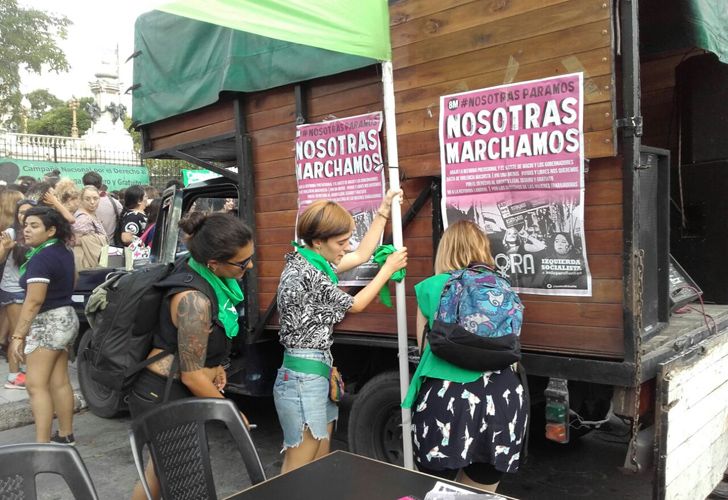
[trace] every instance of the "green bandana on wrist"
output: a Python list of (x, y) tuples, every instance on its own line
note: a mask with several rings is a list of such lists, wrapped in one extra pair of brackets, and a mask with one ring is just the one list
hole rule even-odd
[[(372, 258), (375, 263), (382, 267), (386, 261), (389, 255), (397, 251), (397, 249), (392, 245), (380, 245), (375, 251)], [(379, 296), (381, 303), (388, 307), (392, 307), (391, 297), (388, 285), (387, 283), (379, 290)], [(404, 278), (406, 274), (406, 269), (403, 268), (395, 272), (390, 278), (391, 281), (397, 282), (401, 282)]]
[(331, 280), (334, 284), (338, 284), (339, 279), (331, 265), (323, 256), (301, 245), (294, 241), (290, 242), (299, 254), (315, 268), (318, 269), (328, 275)]
[(56, 238), (50, 238), (40, 245), (28, 251), (25, 256), (26, 258), (25, 262), (20, 266), (19, 271), (19, 276), (23, 276), (25, 274), (27, 266), (32, 258), (34, 256), (42, 250), (60, 241)]
[(237, 280), (230, 278), (221, 278), (213, 273), (210, 269), (190, 257), (188, 263), (189, 267), (199, 274), (202, 278), (206, 280), (214, 290), (218, 304), (218, 319), (222, 324), (228, 338), (233, 338), (239, 333), (238, 314), (235, 306), (242, 302), (244, 296)]

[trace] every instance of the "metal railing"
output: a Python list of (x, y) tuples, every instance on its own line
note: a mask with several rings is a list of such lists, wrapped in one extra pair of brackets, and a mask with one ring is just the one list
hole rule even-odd
[(38, 160), (56, 162), (103, 163), (125, 165), (144, 165), (138, 152), (131, 150), (124, 151), (116, 150), (107, 150), (87, 145), (83, 139), (59, 136), (54, 136), (35, 134), (11, 133), (0, 134), (0, 156), (22, 160)]

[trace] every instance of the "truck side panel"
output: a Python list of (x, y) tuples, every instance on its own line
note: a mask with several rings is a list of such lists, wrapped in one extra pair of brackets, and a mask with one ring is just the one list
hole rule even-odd
[[(525, 349), (617, 359), (623, 356), (622, 259), (622, 162), (616, 155), (613, 124), (615, 95), (613, 64), (611, 2), (588, 0), (522, 0), (513, 2), (438, 0), (405, 0), (391, 5), (392, 36), (400, 164), (406, 198), (404, 211), (440, 171), (438, 136), (439, 97), (450, 93), (578, 71), (585, 72), (585, 110), (584, 119), (586, 156), (591, 159), (586, 176), (586, 242), (595, 295), (586, 298), (566, 297), (524, 296), (527, 309), (522, 341)], [(295, 223), (296, 197), (293, 150), (296, 110), (292, 86), (244, 96), (246, 126), (252, 139), (255, 176), (258, 271), (261, 309), (265, 309), (273, 298)], [(305, 83), (306, 120), (312, 122), (382, 110), (380, 71), (376, 66)], [(230, 97), (222, 96), (218, 104), (148, 126), (153, 150), (235, 132)], [(410, 253), (407, 281), (409, 332), (414, 337), (415, 303), (412, 286), (432, 273), (432, 221), (433, 207), (431, 199), (403, 234)], [(388, 335), (396, 331), (395, 314), (381, 305), (372, 305), (366, 313), (350, 317), (338, 326), (340, 331)]]

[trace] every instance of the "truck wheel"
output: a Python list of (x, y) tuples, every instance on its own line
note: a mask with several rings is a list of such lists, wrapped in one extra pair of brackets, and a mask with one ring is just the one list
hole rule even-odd
[(122, 394), (99, 384), (92, 379), (89, 372), (89, 361), (86, 360), (84, 354), (89, 345), (91, 337), (91, 329), (87, 329), (83, 335), (79, 343), (77, 360), (78, 376), (81, 391), (91, 412), (95, 415), (104, 418), (112, 418), (118, 415), (124, 407)]
[(351, 409), (348, 426), (348, 442), (350, 451), (382, 461), (398, 465), (403, 465), (402, 425), (400, 401), (399, 372), (393, 371), (379, 374), (368, 381), (357, 395)]

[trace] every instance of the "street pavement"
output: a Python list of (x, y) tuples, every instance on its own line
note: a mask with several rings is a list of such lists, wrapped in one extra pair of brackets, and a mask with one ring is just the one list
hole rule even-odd
[[(33, 422), (32, 414), (27, 393), (25, 390), (13, 389), (6, 389), (2, 387), (6, 380), (8, 369), (8, 364), (4, 354), (0, 356), (0, 391), (0, 431), (10, 429), (29, 424)], [(74, 363), (68, 368), (72, 385), (74, 389), (74, 393), (76, 412), (86, 408), (86, 404), (80, 392), (78, 382), (77, 373)]]
[[(651, 476), (626, 474), (619, 471), (625, 457), (628, 428), (615, 419), (602, 431), (594, 432), (571, 445), (559, 445), (543, 440), (538, 429), (532, 429), (528, 459), (517, 474), (506, 475), (497, 492), (519, 499), (550, 500), (612, 499), (639, 500), (652, 498)], [(77, 447), (89, 470), (100, 497), (104, 499), (127, 499), (137, 478), (128, 438), (129, 418), (102, 419), (82, 409), (76, 416), (74, 425)], [(282, 435), (271, 398), (238, 398), (237, 403), (257, 428), (251, 432), (268, 477), (278, 475), (282, 459), (280, 452)], [(219, 498), (248, 487), (249, 483), (242, 461), (222, 429), (214, 425), (210, 430), (210, 449)], [(29, 407), (25, 391), (0, 389), (0, 424), (4, 430), (0, 431), (0, 445), (34, 441), (32, 416), (28, 419)], [(55, 476), (47, 475), (39, 478), (40, 499), (68, 499), (73, 498), (63, 483)], [(341, 414), (341, 422), (334, 435), (333, 449), (346, 449), (346, 418), (352, 400), (345, 400)], [(81, 399), (77, 398), (78, 407), (83, 407)], [(8, 369), (0, 361), (0, 370)], [(73, 369), (74, 387), (78, 387)]]

